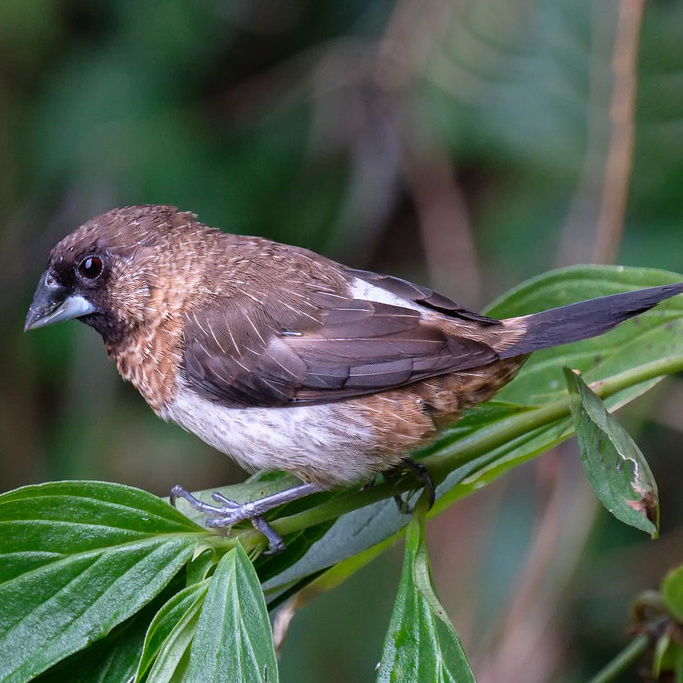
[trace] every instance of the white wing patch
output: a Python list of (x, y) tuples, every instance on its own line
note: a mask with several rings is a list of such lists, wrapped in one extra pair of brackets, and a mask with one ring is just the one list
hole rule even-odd
[(439, 318), (443, 318), (443, 315), (436, 312), (411, 300), (398, 296), (383, 288), (366, 281), (359, 278), (352, 278), (350, 293), (353, 298), (381, 303), (411, 309), (417, 311), (426, 319)]

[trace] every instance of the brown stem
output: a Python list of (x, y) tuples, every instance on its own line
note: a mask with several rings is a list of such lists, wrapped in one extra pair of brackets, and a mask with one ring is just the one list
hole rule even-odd
[(600, 211), (596, 243), (593, 261), (601, 263), (610, 263), (615, 261), (622, 235), (632, 166), (635, 136), (635, 105), (637, 86), (637, 65), (638, 43), (644, 8), (645, 0), (620, 0), (617, 31), (613, 53), (612, 64), (614, 79), (610, 108), (612, 127), (605, 172), (605, 182)]

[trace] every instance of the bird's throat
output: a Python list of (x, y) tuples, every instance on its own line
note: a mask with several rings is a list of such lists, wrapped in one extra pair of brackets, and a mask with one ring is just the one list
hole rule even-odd
[(182, 325), (179, 320), (167, 319), (157, 325), (140, 328), (123, 336), (115, 341), (105, 341), (107, 352), (110, 358), (115, 361), (119, 372), (123, 379), (132, 383), (145, 399), (155, 413), (159, 414), (167, 403), (172, 400), (176, 389), (177, 372), (182, 358)]

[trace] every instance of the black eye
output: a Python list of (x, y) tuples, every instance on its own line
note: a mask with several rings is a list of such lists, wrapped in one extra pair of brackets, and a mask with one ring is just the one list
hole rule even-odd
[(86, 279), (93, 280), (97, 278), (101, 275), (103, 268), (102, 260), (96, 256), (88, 256), (79, 264), (78, 269), (79, 275)]

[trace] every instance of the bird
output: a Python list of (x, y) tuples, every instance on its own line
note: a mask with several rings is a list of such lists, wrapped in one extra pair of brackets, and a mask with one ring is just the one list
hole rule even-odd
[(181, 497), (208, 516), (207, 526), (224, 529), (247, 518), (266, 536), (271, 553), (284, 548), (284, 542), (263, 518), (268, 510), (314, 492), (370, 482), (378, 474), (412, 466), (434, 494), (428, 473), (408, 457), (413, 450), (430, 442), (469, 407), (487, 400), (512, 380), (531, 352), (599, 335), (683, 290), (681, 283), (621, 293), (527, 315), (500, 320), (468, 310), (442, 294), (400, 278), (348, 267), (311, 251), (262, 238), (232, 234), (201, 224), (196, 215), (168, 205), (139, 205), (109, 210), (78, 227), (53, 247), (26, 317), (25, 331), (76, 318), (98, 331), (122, 378), (132, 383), (159, 417), (174, 422), (232, 458), (248, 471), (282, 470), (298, 477), (302, 484), (240, 505), (215, 492), (216, 505), (201, 502), (181, 486), (173, 486), (171, 501)]

